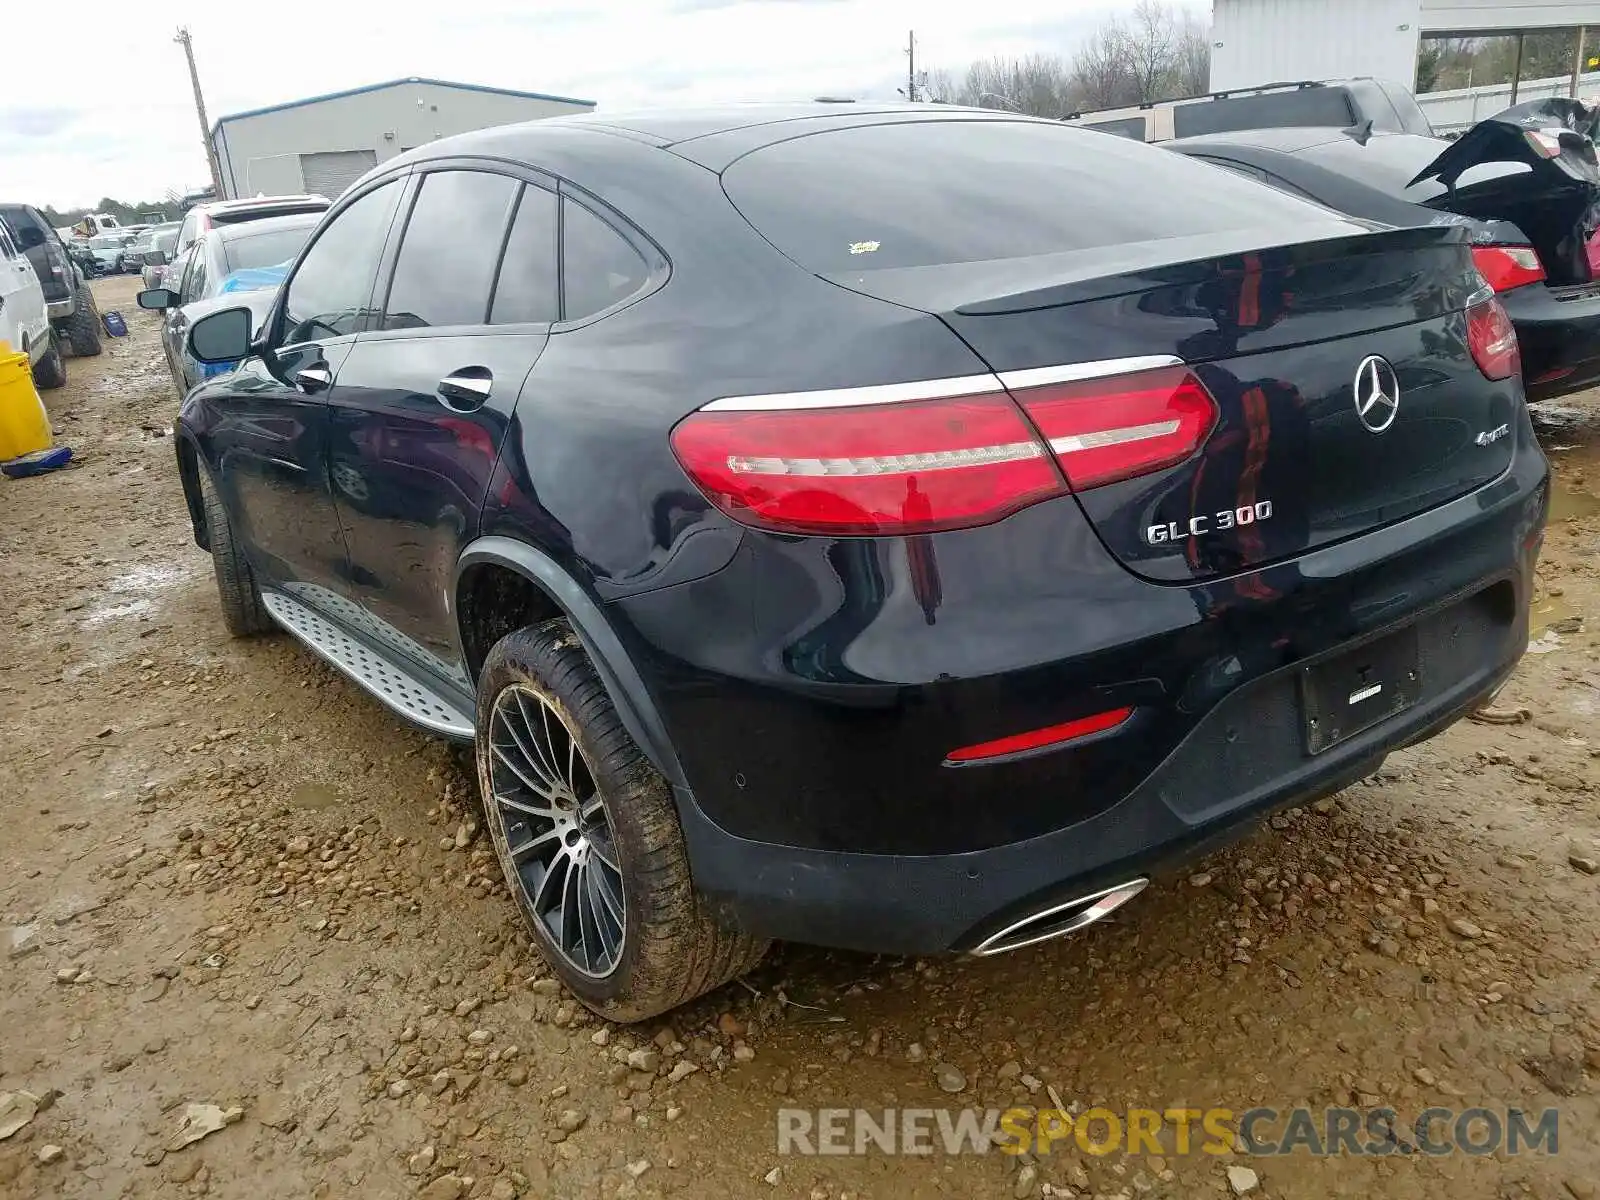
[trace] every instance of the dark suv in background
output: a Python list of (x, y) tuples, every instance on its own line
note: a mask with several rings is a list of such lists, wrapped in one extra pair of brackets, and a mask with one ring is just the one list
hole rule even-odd
[(51, 325), (59, 344), (76, 356), (97, 356), (102, 350), (100, 316), (91, 290), (58, 234), (41, 212), (31, 205), (0, 202), (0, 221), (4, 221), (16, 243), (30, 261), (43, 292)]

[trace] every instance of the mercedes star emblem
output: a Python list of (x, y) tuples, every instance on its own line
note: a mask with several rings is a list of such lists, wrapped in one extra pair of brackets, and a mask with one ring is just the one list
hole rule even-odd
[(1362, 361), (1356, 374), (1353, 387), (1355, 408), (1362, 423), (1372, 433), (1379, 434), (1387, 430), (1397, 416), (1400, 397), (1398, 380), (1392, 365), (1381, 356), (1371, 355)]

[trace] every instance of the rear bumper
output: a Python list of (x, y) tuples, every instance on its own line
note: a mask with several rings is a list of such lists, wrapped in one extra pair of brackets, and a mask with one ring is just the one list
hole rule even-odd
[(1531, 284), (1500, 295), (1517, 330), (1527, 397), (1530, 401), (1549, 400), (1600, 384), (1600, 293), (1588, 294), (1588, 289), (1551, 289), (1542, 284)]
[(1390, 751), (1433, 735), (1477, 707), (1511, 672), (1528, 639), (1525, 602), (1508, 622), (1502, 619), (1521, 593), (1510, 579), (1415, 622), (1422, 633), (1424, 670), (1445, 677), (1411, 708), (1313, 758), (1303, 754), (1296, 686), (1301, 665), (1279, 670), (1236, 692), (1207, 715), (1171, 756), (1125, 799), (1090, 819), (1029, 840), (967, 853), (913, 856), (806, 850), (734, 838), (712, 825), (689, 797), (681, 797), (698, 883), (729, 923), (764, 936), (875, 952), (911, 954), (964, 951), (1023, 916), (1176, 864), (1243, 834), (1268, 811), (1331, 794), (1372, 773)]
[[(1523, 412), (1510, 468), (1496, 481), (1420, 515), (1257, 572), (1189, 587), (1140, 581), (1040, 505), (985, 531), (981, 548), (957, 535), (815, 547), (802, 541), (742, 549), (730, 566), (704, 579), (613, 603), (613, 619), (657, 706), (678, 761), (670, 764), (697, 887), (727, 923), (763, 936), (879, 952), (922, 953), (969, 949), (1022, 915), (1126, 880), (1235, 836), (1266, 811), (1331, 793), (1369, 774), (1390, 751), (1434, 734), (1468, 712), (1507, 678), (1527, 644), (1527, 601), (1548, 504), (1546, 463)], [(1306, 752), (1298, 691), (1301, 670), (1405, 627), (1417, 629), (1423, 689), (1411, 707), (1313, 757)], [(939, 765), (948, 749), (1127, 704), (1139, 711), (1119, 734), (1025, 760), (956, 769)], [(769, 627), (784, 619), (781, 639), (747, 639), (740, 622)], [(928, 561), (946, 567), (936, 604), (929, 606)], [(751, 560), (761, 552), (784, 554), (789, 573)]]
[(47, 303), (47, 313), (50, 320), (55, 321), (63, 320), (72, 317), (74, 310), (74, 299), (70, 296), (64, 299)]

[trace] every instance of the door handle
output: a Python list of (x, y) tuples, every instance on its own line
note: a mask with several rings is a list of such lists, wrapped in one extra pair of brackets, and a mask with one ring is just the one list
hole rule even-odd
[(309, 395), (327, 389), (332, 384), (332, 375), (325, 364), (318, 363), (300, 369), (293, 374), (294, 382)]
[(436, 390), (442, 404), (452, 411), (462, 413), (474, 411), (485, 403), (492, 390), (492, 372), (483, 367), (467, 367), (452, 373), (439, 381)]

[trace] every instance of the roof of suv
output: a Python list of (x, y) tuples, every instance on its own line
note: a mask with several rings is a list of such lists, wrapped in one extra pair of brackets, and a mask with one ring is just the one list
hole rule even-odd
[(325, 207), (331, 206), (331, 202), (327, 197), (313, 194), (295, 194), (258, 197), (206, 202), (195, 206), (193, 210), (210, 216), (215, 220), (232, 215), (264, 211), (290, 206), (303, 206), (318, 203)]

